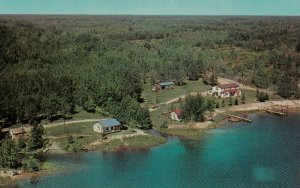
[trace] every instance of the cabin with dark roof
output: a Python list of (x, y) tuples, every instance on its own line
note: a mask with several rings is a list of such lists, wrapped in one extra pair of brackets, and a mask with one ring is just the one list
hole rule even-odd
[(24, 126), (20, 127), (14, 128), (10, 128), (9, 130), (9, 133), (11, 137), (13, 140), (26, 139), (28, 138), (28, 134)]
[(117, 132), (121, 130), (122, 125), (121, 124), (118, 120), (114, 119), (101, 119), (100, 121), (95, 124), (94, 124), (93, 128), (94, 126), (94, 131), (102, 134), (109, 133)]
[(157, 91), (165, 89), (172, 89), (175, 85), (176, 84), (172, 81), (167, 81), (169, 82), (160, 82), (154, 85), (152, 89), (153, 91)]

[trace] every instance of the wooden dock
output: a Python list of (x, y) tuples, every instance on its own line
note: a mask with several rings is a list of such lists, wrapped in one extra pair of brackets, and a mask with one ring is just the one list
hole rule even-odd
[(252, 120), (250, 119), (245, 118), (238, 116), (229, 114), (225, 114), (228, 116), (228, 120), (232, 122), (237, 122), (242, 121), (250, 123), (252, 123)]
[(283, 116), (287, 116), (287, 111), (281, 111), (283, 112), (272, 110), (267, 108), (267, 109), (264, 110), (269, 113)]

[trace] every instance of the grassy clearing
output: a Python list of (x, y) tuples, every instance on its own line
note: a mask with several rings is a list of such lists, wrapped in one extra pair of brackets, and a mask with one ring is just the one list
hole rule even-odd
[[(208, 90), (211, 86), (207, 85), (204, 84), (202, 79), (197, 80), (199, 81), (186, 81), (186, 84), (182, 86), (177, 86), (176, 85), (174, 89), (164, 90), (160, 90), (157, 94), (157, 102), (159, 103), (163, 103), (174, 98), (176, 98), (182, 95), (188, 94), (192, 92), (203, 92)], [(142, 96), (145, 99), (144, 106), (148, 106), (152, 105), (156, 103), (156, 93), (151, 90), (152, 87), (150, 83), (148, 83), (144, 85)]]
[(166, 141), (166, 139), (165, 138), (152, 135), (139, 135), (141, 136), (137, 136), (123, 139), (125, 140), (123, 141), (130, 146), (129, 147), (141, 148), (145, 148), (149, 147), (154, 146), (165, 143)]
[[(65, 125), (66, 126), (62, 125), (48, 128), (45, 129), (46, 135), (46, 136), (50, 137), (52, 141), (57, 142), (61, 148), (65, 149), (69, 146), (68, 139), (69, 135), (73, 137), (75, 141), (79, 141), (77, 142), (84, 147), (93, 142), (101, 137), (99, 134), (93, 131), (93, 124), (95, 124), (90, 122), (88, 123), (77, 123)], [(52, 136), (55, 138), (51, 138)]]
[(42, 170), (45, 171), (50, 172), (48, 171), (53, 171), (57, 169), (58, 169), (59, 165), (58, 167), (58, 164), (47, 161), (45, 162), (43, 162), (42, 166)]
[(140, 135), (138, 136), (126, 138), (123, 139), (123, 142), (119, 139), (112, 140), (106, 143), (104, 143), (96, 148), (104, 151), (115, 151), (124, 148), (147, 148), (165, 143), (166, 141), (166, 139), (162, 137), (158, 137), (153, 135)]
[(93, 122), (88, 122), (86, 123), (78, 123), (62, 125), (48, 128), (46, 128), (46, 135), (49, 136), (53, 136), (57, 137), (71, 135), (75, 135), (73, 136), (80, 135), (96, 135), (97, 133), (93, 131)]

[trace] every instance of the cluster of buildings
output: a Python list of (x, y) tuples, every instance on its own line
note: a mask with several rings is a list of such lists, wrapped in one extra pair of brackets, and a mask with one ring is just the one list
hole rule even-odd
[(231, 84), (222, 84), (215, 86), (213, 86), (211, 90), (208, 91), (208, 94), (212, 96), (224, 98), (230, 97), (234, 97), (241, 96), (241, 92), (239, 84), (233, 83), (229, 83)]

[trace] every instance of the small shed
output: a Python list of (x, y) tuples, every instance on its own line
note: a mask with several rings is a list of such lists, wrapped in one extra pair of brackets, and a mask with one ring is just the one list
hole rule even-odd
[(17, 140), (22, 138), (24, 139), (28, 138), (28, 134), (24, 126), (20, 126), (22, 127), (12, 128), (10, 128), (9, 133), (11, 137), (13, 140)]
[(120, 131), (122, 126), (120, 122), (118, 120), (114, 119), (101, 119), (100, 121), (95, 124), (94, 125), (94, 131), (100, 133), (110, 133)]
[(180, 121), (182, 118), (183, 110), (178, 108), (176, 108), (176, 109), (171, 111), (170, 116), (171, 119), (173, 120)]

